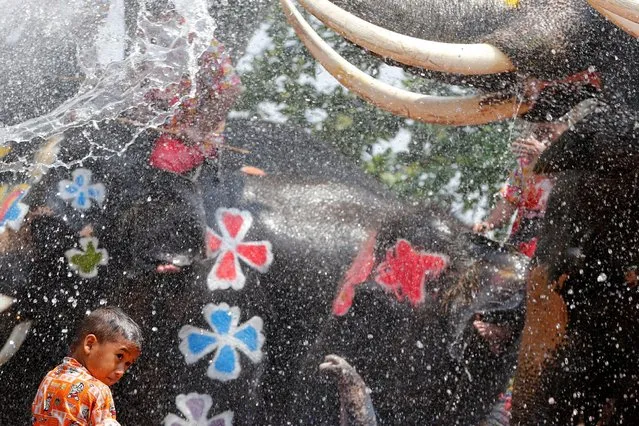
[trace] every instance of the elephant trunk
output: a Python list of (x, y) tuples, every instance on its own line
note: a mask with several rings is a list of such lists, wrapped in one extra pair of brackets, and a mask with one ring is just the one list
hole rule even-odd
[(377, 426), (376, 416), (370, 395), (362, 378), (350, 364), (341, 357), (334, 355), (328, 355), (320, 366), (320, 370), (328, 372), (337, 377), (340, 396), (340, 403), (341, 417), (340, 426)]

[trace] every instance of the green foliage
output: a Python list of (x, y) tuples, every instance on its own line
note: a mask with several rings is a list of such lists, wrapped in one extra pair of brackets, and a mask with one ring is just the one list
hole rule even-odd
[[(308, 128), (316, 136), (331, 143), (365, 170), (378, 178), (396, 192), (410, 199), (455, 205), (464, 210), (476, 209), (488, 200), (492, 204), (493, 196), (505, 178), (507, 171), (513, 164), (508, 148), (512, 135), (513, 123), (459, 128), (418, 123), (394, 116), (368, 104), (339, 86), (333, 91), (321, 91), (304, 81), (315, 79), (319, 67), (289, 27), (278, 8), (265, 21), (270, 25), (268, 32), (274, 45), (252, 62), (253, 70), (242, 74), (242, 80), (247, 90), (236, 109), (246, 111), (255, 116), (260, 115), (260, 104), (267, 102), (278, 105), (279, 112), (285, 116), (288, 123)], [(371, 75), (377, 76), (382, 62), (344, 41), (333, 33), (319, 26), (322, 37), (335, 47), (346, 59)], [(401, 128), (411, 133), (411, 138), (406, 152), (395, 152), (390, 148), (380, 151), (379, 141), (393, 139)], [(447, 93), (450, 89), (430, 81), (407, 76), (405, 87), (424, 93)]]

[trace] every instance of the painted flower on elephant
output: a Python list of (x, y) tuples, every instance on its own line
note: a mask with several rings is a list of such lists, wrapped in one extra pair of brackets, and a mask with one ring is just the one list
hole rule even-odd
[(0, 185), (0, 234), (5, 232), (7, 226), (17, 232), (20, 228), (23, 220), (29, 209), (27, 205), (21, 202), (30, 187), (25, 184), (21, 184), (11, 187), (4, 185)]
[(73, 171), (72, 176), (72, 180), (63, 180), (58, 183), (58, 194), (64, 201), (71, 201), (71, 205), (76, 209), (83, 210), (88, 210), (92, 205), (92, 199), (100, 205), (103, 203), (106, 193), (104, 185), (100, 183), (92, 184), (91, 181), (92, 173), (89, 169), (80, 168)]
[(383, 287), (393, 291), (398, 300), (408, 299), (414, 306), (423, 302), (425, 298), (425, 284), (427, 280), (431, 281), (437, 279), (449, 264), (448, 257), (441, 254), (416, 251), (408, 241), (401, 239), (387, 251), (385, 260), (379, 264), (375, 271), (375, 281)]
[(208, 413), (212, 405), (212, 399), (209, 395), (194, 393), (190, 393), (186, 395), (181, 394), (176, 397), (176, 405), (186, 419), (181, 418), (174, 414), (168, 414), (163, 421), (163, 426), (231, 426), (233, 418), (233, 411), (226, 411), (207, 420)]
[(214, 351), (215, 355), (207, 370), (207, 374), (210, 378), (225, 381), (236, 379), (242, 371), (238, 351), (242, 352), (254, 363), (260, 362), (263, 356), (262, 349), (264, 338), (262, 332), (263, 322), (260, 317), (255, 316), (239, 326), (240, 311), (238, 307), (230, 307), (226, 302), (218, 305), (208, 304), (203, 309), (204, 317), (212, 330), (206, 330), (188, 325), (183, 326), (179, 332), (181, 342), (179, 347), (184, 356), (187, 364), (192, 364)]
[(99, 243), (98, 239), (94, 237), (85, 237), (80, 239), (81, 250), (75, 248), (65, 251), (65, 257), (67, 258), (70, 268), (78, 273), (82, 278), (92, 278), (98, 275), (98, 265), (107, 265), (109, 257), (106, 249), (97, 249)]
[(252, 224), (253, 220), (251, 212), (234, 209), (219, 208), (215, 215), (217, 225), (221, 232), (221, 236), (208, 227), (206, 237), (207, 254), (209, 258), (216, 258), (215, 263), (207, 279), (207, 283), (210, 290), (225, 289), (232, 288), (237, 291), (243, 288), (246, 280), (239, 263), (239, 259), (258, 271), (262, 273), (267, 272), (273, 260), (271, 243), (267, 241), (242, 242)]

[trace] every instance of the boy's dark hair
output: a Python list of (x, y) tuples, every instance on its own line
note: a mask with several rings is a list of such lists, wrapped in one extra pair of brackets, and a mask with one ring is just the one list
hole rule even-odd
[(99, 342), (112, 342), (124, 339), (132, 342), (141, 351), (143, 340), (141, 330), (138, 324), (118, 307), (104, 307), (95, 310), (83, 319), (76, 331), (71, 347), (72, 351), (76, 349), (78, 345), (81, 345), (85, 337), (90, 334), (94, 334), (97, 338)]

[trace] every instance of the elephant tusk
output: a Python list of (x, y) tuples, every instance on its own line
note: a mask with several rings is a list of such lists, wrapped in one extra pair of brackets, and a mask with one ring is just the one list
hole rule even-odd
[(481, 75), (515, 71), (515, 67), (508, 56), (492, 45), (486, 44), (462, 44), (446, 43), (423, 40), (394, 32), (370, 23), (346, 11), (327, 0), (299, 0), (300, 4), (323, 23), (352, 42), (381, 56), (389, 58), (406, 65), (424, 68), (433, 71), (455, 73), (465, 75)]
[(600, 7), (618, 16), (639, 24), (639, 0), (587, 0), (591, 5), (599, 10)]
[(454, 125), (479, 125), (510, 118), (523, 114), (531, 108), (530, 104), (521, 102), (514, 97), (498, 103), (484, 104), (481, 96), (455, 97), (444, 97), (424, 95), (397, 88), (381, 82), (366, 74), (352, 65), (326, 44), (305, 20), (290, 0), (279, 0), (289, 21), (302, 41), (313, 55), (339, 82), (362, 98), (381, 108), (394, 114), (428, 123)]
[[(14, 327), (9, 337), (0, 351), (0, 366), (4, 365), (19, 349), (24, 341), (31, 326), (31, 321), (27, 321), (21, 323)], [(3, 312), (13, 304), (13, 299), (0, 293), (0, 312)]]
[(13, 304), (13, 300), (11, 297), (1, 294), (0, 295), (0, 313), (5, 311), (7, 309)]
[[(588, 0), (591, 6), (595, 9), (607, 19), (635, 38), (639, 38), (639, 0), (634, 0), (630, 1), (626, 0)], [(627, 3), (626, 7), (621, 6), (620, 3)]]
[(23, 343), (31, 326), (31, 321), (27, 321), (21, 323), (14, 327), (9, 337), (0, 351), (0, 366), (4, 365), (8, 361), (12, 358), (19, 349)]

